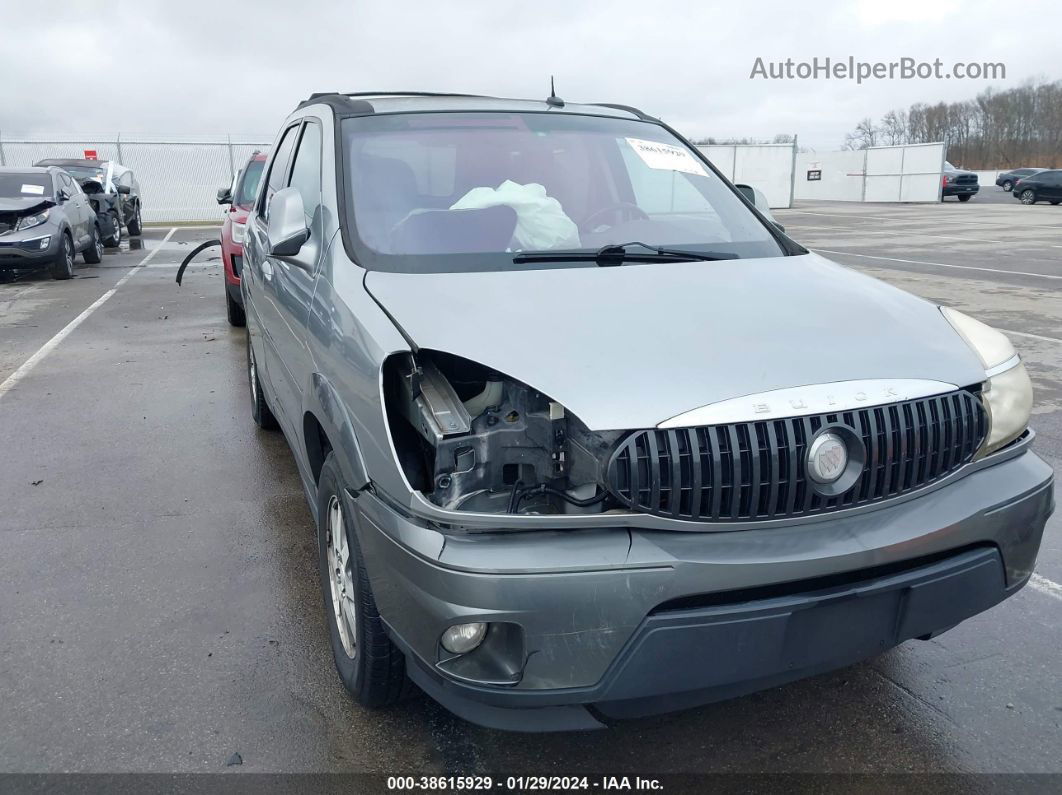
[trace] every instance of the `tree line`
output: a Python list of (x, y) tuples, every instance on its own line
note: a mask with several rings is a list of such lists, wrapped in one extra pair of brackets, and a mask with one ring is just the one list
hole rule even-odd
[(905, 109), (890, 110), (876, 124), (870, 116), (859, 122), (854, 130), (846, 135), (844, 149), (863, 149), (873, 146), (926, 143), (942, 141), (946, 143), (948, 161), (967, 169), (1005, 169), (1025, 166), (1051, 168), (1062, 167), (1062, 80), (1051, 82), (1028, 83), (1021, 86), (1001, 91), (988, 88), (970, 100), (937, 104), (916, 103)]

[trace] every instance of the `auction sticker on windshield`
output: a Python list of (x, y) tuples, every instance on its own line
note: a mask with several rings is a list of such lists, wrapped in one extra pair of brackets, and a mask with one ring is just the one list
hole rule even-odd
[(633, 138), (626, 138), (627, 143), (632, 147), (646, 165), (653, 169), (666, 170), (673, 170), (707, 177), (707, 173), (702, 164), (697, 161), (688, 150), (681, 147), (663, 143)]
[(44, 187), (40, 185), (23, 184), (20, 191), (24, 194), (44, 195)]

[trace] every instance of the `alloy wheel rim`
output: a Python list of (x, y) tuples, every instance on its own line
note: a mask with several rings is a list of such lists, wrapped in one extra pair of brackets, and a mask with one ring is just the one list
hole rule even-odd
[(96, 253), (98, 257), (102, 257), (104, 252), (104, 248), (101, 236), (97, 227), (94, 234), (94, 246)]
[(329, 576), (330, 590), (333, 612), (342, 646), (347, 656), (354, 659), (356, 651), (356, 634), (357, 620), (355, 606), (355, 588), (350, 551), (343, 519), (343, 509), (337, 495), (331, 495), (326, 511), (326, 554)]
[(1024, 204), (1032, 204), (1033, 196), (1031, 192), (1027, 191), (1022, 194), (1021, 199)]
[(64, 255), (67, 271), (73, 271), (73, 248), (68, 240), (64, 239)]

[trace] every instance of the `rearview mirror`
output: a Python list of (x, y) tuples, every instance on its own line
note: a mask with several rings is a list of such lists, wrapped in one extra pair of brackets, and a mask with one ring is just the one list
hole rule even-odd
[(302, 197), (297, 189), (289, 187), (276, 192), (269, 203), (266, 230), (270, 255), (284, 257), (295, 256), (309, 237)]
[(56, 198), (58, 203), (62, 203), (67, 201), (69, 198), (68, 192), (63, 189), (59, 189), (56, 194)]
[(216, 196), (218, 204), (232, 204), (232, 198), (231, 189), (228, 187), (218, 188)]
[(126, 185), (120, 185), (116, 188), (118, 193), (123, 195), (127, 195), (131, 194), (131, 187)]

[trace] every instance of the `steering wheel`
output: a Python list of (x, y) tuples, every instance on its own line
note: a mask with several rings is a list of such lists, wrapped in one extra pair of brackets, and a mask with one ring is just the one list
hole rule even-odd
[(589, 229), (593, 229), (595, 225), (594, 222), (601, 216), (611, 213), (624, 213), (632, 220), (636, 219), (641, 220), (649, 220), (650, 216), (636, 204), (624, 201), (619, 201), (605, 206), (595, 211), (583, 221), (583, 226)]

